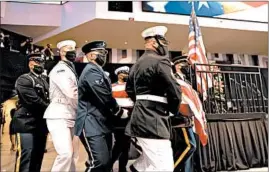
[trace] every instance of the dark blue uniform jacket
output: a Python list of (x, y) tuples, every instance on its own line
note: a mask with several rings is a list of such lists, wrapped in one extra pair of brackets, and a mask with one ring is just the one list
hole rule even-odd
[(88, 63), (81, 74), (78, 84), (78, 105), (77, 116), (75, 124), (75, 135), (80, 136), (84, 129), (86, 137), (96, 136), (99, 135), (106, 134), (111, 132), (112, 125), (112, 121), (115, 119), (114, 114), (118, 113), (120, 109), (116, 101), (112, 96), (112, 92), (110, 79), (106, 75), (101, 67), (93, 63)]

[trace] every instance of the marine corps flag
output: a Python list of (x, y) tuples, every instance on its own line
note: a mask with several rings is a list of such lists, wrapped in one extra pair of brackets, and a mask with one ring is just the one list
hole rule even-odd
[[(204, 101), (205, 100), (207, 99), (207, 90), (212, 87), (212, 77), (211, 73), (205, 73), (210, 70), (209, 66), (205, 66), (209, 64), (208, 60), (206, 56), (205, 49), (203, 42), (201, 31), (198, 22), (198, 20), (195, 13), (194, 7), (193, 5), (192, 11), (189, 22), (189, 49), (188, 58), (189, 62), (192, 66), (192, 67), (196, 72), (196, 78), (197, 88), (198, 92), (202, 95)], [(194, 65), (196, 64), (202, 64), (200, 65)], [(203, 72), (198, 72), (201, 71)]]

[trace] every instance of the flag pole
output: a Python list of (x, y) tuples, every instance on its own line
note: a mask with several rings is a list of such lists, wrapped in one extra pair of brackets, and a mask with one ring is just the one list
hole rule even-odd
[(194, 1), (192, 1), (192, 12), (195, 12), (194, 3)]
[[(191, 15), (192, 21), (195, 25), (196, 21), (196, 19), (194, 19), (194, 16), (196, 16), (195, 8), (194, 3), (196, 1), (192, 1), (192, 8)], [(195, 26), (194, 29), (195, 31)]]

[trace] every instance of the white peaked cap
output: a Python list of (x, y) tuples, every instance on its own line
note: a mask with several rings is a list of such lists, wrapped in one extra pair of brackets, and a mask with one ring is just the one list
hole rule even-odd
[(143, 38), (149, 37), (157, 35), (163, 36), (164, 37), (168, 29), (166, 28), (168, 27), (162, 26), (154, 26), (156, 27), (151, 27), (144, 30), (141, 35), (142, 35)]
[(129, 67), (127, 66), (123, 66), (121, 67), (120, 67), (115, 70), (115, 73), (117, 76), (119, 72), (124, 71), (128, 73), (129, 73)]
[(106, 71), (104, 72), (107, 76), (108, 78), (110, 75), (110, 73)]
[(72, 40), (65, 40), (63, 41), (62, 41), (57, 44), (57, 48), (60, 49), (65, 46), (71, 46), (75, 48), (76, 46), (76, 42)]

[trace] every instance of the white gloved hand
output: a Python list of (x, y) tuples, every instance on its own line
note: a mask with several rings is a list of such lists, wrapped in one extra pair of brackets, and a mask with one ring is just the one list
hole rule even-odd
[(169, 112), (169, 116), (171, 117), (175, 116), (173, 113)]
[(123, 108), (123, 112), (121, 116), (121, 119), (125, 119), (129, 117), (128, 114), (128, 110), (124, 109)]

